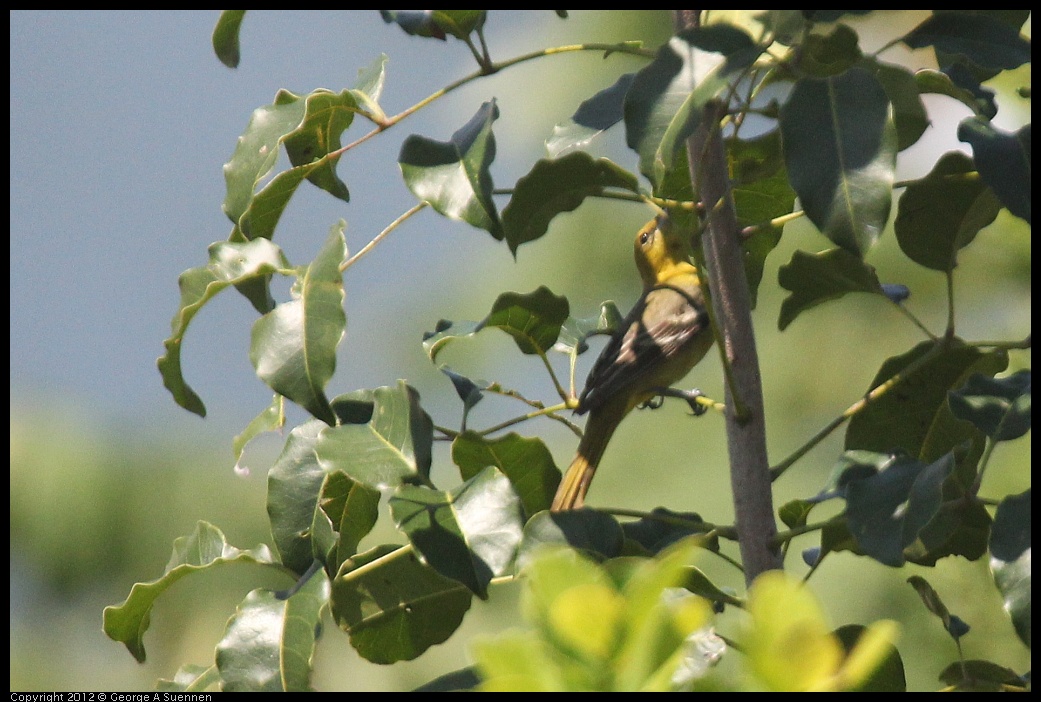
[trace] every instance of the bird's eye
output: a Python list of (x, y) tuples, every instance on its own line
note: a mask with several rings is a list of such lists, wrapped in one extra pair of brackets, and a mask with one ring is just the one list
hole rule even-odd
[(652, 232), (647, 232), (642, 232), (640, 236), (640, 240), (641, 246), (645, 246), (651, 238)]

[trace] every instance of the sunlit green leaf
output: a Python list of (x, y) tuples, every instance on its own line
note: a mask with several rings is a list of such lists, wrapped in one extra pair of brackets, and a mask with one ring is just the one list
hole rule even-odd
[(493, 577), (504, 575), (512, 565), (520, 539), (524, 518), (520, 500), (506, 477), (495, 466), (489, 466), (457, 488), (444, 492), (416, 486), (402, 486), (390, 500), (391, 513), (399, 529), (403, 531), (424, 561), (442, 574), (462, 583), (480, 597), (487, 598), (487, 585)]
[(478, 228), (485, 229), (497, 240), (502, 240), (504, 233), (492, 195), (493, 186), (490, 167), (495, 155), (495, 141), (491, 125), (498, 116), (498, 109), (494, 100), (483, 104), (472, 119), (452, 135), (447, 143), (416, 135), (409, 136), (402, 145), (398, 160), (406, 185), (419, 199), (428, 203), (442, 215), (464, 221)]
[(216, 648), (216, 662), (222, 679), (222, 690), (226, 692), (309, 692), (317, 634), (323, 609), (328, 605), (330, 588), (328, 578), (319, 571), (302, 588), (286, 600), (279, 599), (270, 590), (255, 590), (249, 593), (228, 622), (224, 635)]
[(452, 460), (459, 467), (463, 479), (468, 481), (488, 466), (495, 466), (509, 479), (522, 502), (526, 513), (532, 515), (549, 507), (560, 479), (560, 473), (549, 450), (540, 439), (523, 437), (513, 432), (491, 440), (468, 430), (458, 436), (452, 442)]
[(234, 562), (253, 563), (274, 568), (279, 572), (286, 572), (273, 558), (267, 546), (261, 545), (254, 549), (243, 551), (229, 545), (221, 531), (208, 523), (199, 521), (193, 534), (175, 539), (173, 553), (162, 577), (151, 582), (134, 584), (128, 597), (122, 605), (106, 607), (104, 611), (104, 631), (111, 639), (123, 643), (139, 662), (144, 662), (146, 657), (143, 637), (150, 624), (150, 614), (156, 599), (172, 585), (186, 576)]
[(553, 135), (545, 144), (550, 157), (556, 158), (571, 150), (583, 147), (604, 131), (623, 120), (623, 98), (636, 74), (630, 73), (621, 76), (613, 85), (581, 103), (575, 113), (568, 121), (555, 126)]
[(335, 371), (337, 347), (345, 332), (346, 324), (342, 275), (339, 268), (346, 251), (343, 231), (346, 225), (342, 220), (339, 225), (333, 227), (322, 249), (303, 274), (296, 299), (280, 305), (256, 322), (253, 327), (250, 357), (258, 376), (275, 391), (308, 410), (312, 415), (331, 425), (335, 424), (335, 417), (324, 392), (324, 387)]
[(247, 470), (244, 466), (240, 466), (240, 459), (246, 445), (255, 437), (265, 432), (281, 430), (285, 423), (284, 398), (276, 393), (270, 405), (262, 410), (246, 427), (242, 432), (234, 437), (232, 443), (233, 453), (237, 470)]
[(403, 482), (426, 482), (430, 472), (433, 429), (430, 417), (420, 406), (418, 393), (402, 380), (394, 387), (384, 387), (371, 391), (374, 403), (369, 420), (357, 423), (347, 422), (324, 430), (319, 438), (315, 449), (321, 466), (328, 472), (342, 471), (355, 480), (376, 489), (395, 487)]
[(554, 295), (547, 287), (541, 286), (530, 294), (504, 293), (497, 298), (490, 313), (478, 326), (475, 331), (490, 327), (498, 328), (510, 335), (523, 354), (545, 354), (556, 342), (562, 326), (569, 314), (569, 304), (565, 297)]
[(209, 247), (210, 265), (186, 270), (179, 278), (181, 298), (179, 308), (171, 321), (172, 334), (164, 343), (166, 353), (158, 359), (157, 364), (165, 385), (180, 406), (204, 417), (207, 411), (201, 399), (184, 380), (181, 369), (181, 347), (186, 330), (193, 317), (211, 298), (229, 286), (263, 278), (275, 272), (288, 272), (290, 267), (280, 248), (266, 240), (242, 243), (218, 242)]

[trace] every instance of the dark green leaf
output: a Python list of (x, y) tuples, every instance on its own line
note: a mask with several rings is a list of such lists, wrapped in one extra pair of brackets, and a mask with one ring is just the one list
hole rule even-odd
[(494, 100), (483, 104), (473, 118), (453, 135), (448, 142), (440, 142), (416, 135), (409, 136), (402, 145), (398, 160), (407, 187), (420, 199), (428, 203), (442, 215), (464, 221), (478, 228), (488, 230), (496, 240), (503, 240), (504, 233), (492, 196), (493, 187), (490, 166), (495, 156), (495, 141), (491, 126), (499, 114)]
[(890, 64), (878, 63), (872, 65), (875, 70), (875, 75), (884, 89), (893, 107), (893, 118), (897, 134), (897, 149), (902, 151), (917, 142), (930, 124), (929, 118), (919, 92), (919, 87), (914, 75), (904, 67)]
[(344, 473), (336, 472), (327, 475), (321, 491), (319, 502), (321, 513), (328, 519), (335, 536), (335, 552), (326, 570), (335, 573), (343, 562), (356, 554), (360, 541), (371, 532), (377, 521), (380, 492), (352, 479)]
[(350, 126), (359, 107), (357, 99), (352, 91), (345, 90), (338, 94), (318, 89), (306, 97), (305, 104), (305, 114), (299, 125), (282, 138), (291, 163), (294, 167), (307, 165), (323, 158), (322, 164), (306, 176), (310, 182), (345, 202), (350, 201), (347, 187), (336, 174), (335, 168), (340, 156), (325, 157), (341, 148), (341, 135)]
[(420, 406), (418, 393), (402, 380), (396, 387), (384, 387), (371, 391), (374, 403), (370, 420), (360, 423), (343, 423), (322, 432), (315, 449), (321, 466), (328, 472), (342, 471), (353, 479), (376, 489), (395, 487), (405, 482), (426, 482), (430, 472), (433, 429), (431, 418)]
[(314, 558), (311, 530), (322, 484), (327, 475), (319, 464), (314, 449), (321, 431), (328, 425), (318, 420), (310, 420), (294, 428), (290, 433), (280, 455), (270, 469), (268, 476), (267, 509), (274, 544), (283, 564), (298, 574), (304, 573), (310, 566)]
[(965, 105), (978, 115), (990, 119), (996, 115), (997, 109), (994, 99), (994, 91), (983, 88), (976, 83), (966, 85), (960, 81), (955, 81), (957, 74), (953, 71), (949, 71), (953, 75), (930, 69), (921, 69), (916, 72), (914, 78), (921, 94), (932, 93), (944, 95), (957, 100)]
[(784, 166), (779, 132), (774, 130), (754, 140), (727, 140), (727, 153), (734, 170), (733, 195), (739, 227), (755, 227), (754, 232), (742, 239), (745, 271), (753, 308), (756, 304), (758, 290), (767, 256), (778, 245), (783, 227), (767, 224), (772, 220), (792, 212), (796, 195), (790, 186)]
[[(845, 441), (845, 449), (862, 449), (886, 453), (898, 448), (929, 463), (972, 437), (975, 431), (969, 424), (948, 421), (950, 414), (947, 404), (948, 391), (960, 387), (973, 372), (992, 375), (1001, 371), (1007, 366), (1007, 355), (1003, 352), (985, 353), (954, 339), (949, 345), (936, 352), (934, 342), (924, 342), (908, 352), (888, 359), (882, 366), (869, 387), (874, 388), (900, 374), (900, 382), (892, 389), (871, 402), (851, 419)], [(928, 352), (932, 355), (913, 373), (907, 376), (903, 371), (909, 365), (916, 362)]]
[(630, 73), (622, 76), (613, 85), (581, 103), (578, 109), (568, 121), (555, 126), (553, 135), (546, 143), (546, 147), (551, 157), (555, 158), (570, 150), (585, 146), (598, 135), (623, 119), (623, 104), (625, 95), (636, 74)]
[(437, 678), (414, 689), (413, 692), (448, 692), (471, 691), (480, 684), (481, 679), (476, 668), (472, 666), (442, 675)]
[(778, 511), (778, 515), (784, 524), (791, 529), (803, 526), (807, 523), (809, 515), (812, 510), (819, 502), (811, 500), (797, 500), (786, 502)]
[(595, 159), (583, 152), (576, 152), (554, 160), (540, 159), (528, 174), (518, 180), (510, 201), (502, 213), (502, 227), (511, 250), (515, 254), (520, 245), (540, 238), (547, 232), (550, 222), (559, 214), (577, 209), (587, 197), (599, 196), (608, 188), (617, 188), (636, 193), (639, 189), (637, 177), (607, 159)]
[(322, 612), (329, 602), (329, 581), (323, 573), (318, 573), (290, 598), (281, 601), (269, 590), (254, 590), (248, 594), (228, 623), (223, 637), (216, 647), (216, 664), (221, 676), (223, 692), (310, 692), (310, 680), (313, 667), (313, 659)]
[[(626, 538), (637, 543), (651, 554), (656, 554), (682, 538), (694, 535), (703, 535), (713, 530), (714, 526), (706, 524), (697, 513), (680, 513), (662, 508), (656, 508), (647, 516), (635, 521), (623, 523), (621, 527)], [(713, 536), (703, 541), (701, 547), (718, 552), (718, 537)]]
[(250, 358), (259, 377), (275, 391), (308, 410), (314, 416), (331, 425), (336, 423), (335, 417), (324, 392), (324, 387), (335, 371), (337, 347), (345, 332), (346, 318), (343, 307), (344, 295), (342, 276), (339, 267), (345, 256), (344, 221), (333, 227), (322, 249), (304, 273), (300, 282), (297, 299), (282, 304), (253, 324)]
[(1015, 28), (995, 18), (984, 15), (970, 15), (958, 13), (944, 13), (933, 15), (915, 28), (903, 38), (904, 43), (915, 49), (930, 46), (944, 52), (963, 55), (977, 65), (989, 68), (1007, 70), (1015, 68), (1031, 60), (1030, 42), (1023, 38)]
[(504, 293), (497, 298), (488, 316), (476, 327), (475, 332), (488, 327), (498, 328), (512, 336), (521, 352), (525, 354), (545, 354), (556, 343), (561, 328), (569, 314), (569, 304), (565, 297), (554, 295), (547, 287), (541, 286), (530, 294), (522, 294), (510, 292)]
[(971, 376), (963, 387), (950, 393), (949, 401), (952, 412), (958, 418), (970, 421), (979, 429), (995, 440), (1011, 440), (1024, 435), (1031, 428), (1031, 371), (1025, 370), (1004, 378), (992, 378), (978, 374)]
[(506, 477), (491, 465), (455, 489), (445, 492), (414, 486), (402, 486), (390, 500), (391, 513), (399, 529), (404, 532), (423, 561), (445, 576), (461, 582), (481, 598), (487, 598), (487, 587), (491, 579), (505, 574), (512, 565), (521, 536), (524, 518), (520, 500)]
[(956, 267), (958, 251), (971, 243), (979, 231), (994, 221), (1001, 205), (991, 190), (980, 178), (971, 159), (960, 151), (945, 153), (926, 177), (909, 185), (900, 198), (894, 228), (899, 244), (906, 255), (917, 263), (933, 270), (950, 271)]
[(540, 548), (547, 544), (567, 545), (594, 554), (600, 558), (611, 558), (621, 555), (624, 543), (624, 534), (618, 522), (610, 515), (587, 508), (553, 513), (541, 512), (533, 516), (524, 527), (524, 533), (517, 557), (518, 569), (523, 568)]
[(339, 626), (349, 633), (351, 643), (361, 656), (371, 662), (385, 664), (416, 658), (432, 646), (443, 642), (455, 632), (470, 606), (472, 593), (456, 581), (443, 577), (432, 568), (421, 563), (410, 548), (384, 544), (345, 561), (333, 583), (331, 603), (333, 615)]
[(844, 249), (832, 249), (820, 253), (812, 254), (797, 250), (793, 253), (791, 261), (779, 268), (778, 281), (781, 286), (792, 293), (782, 303), (778, 323), (782, 331), (801, 313), (818, 305), (852, 292), (883, 293), (873, 268), (865, 263), (857, 256)]
[(939, 680), (950, 686), (954, 686), (956, 691), (971, 692), (1006, 692), (1014, 690), (1030, 692), (1029, 674), (1024, 678), (1010, 669), (987, 660), (963, 660), (954, 662), (940, 673)]
[(158, 359), (157, 364), (165, 385), (179, 405), (201, 416), (205, 416), (206, 410), (201, 398), (186, 384), (181, 371), (181, 345), (189, 323), (206, 302), (228, 286), (266, 277), (275, 272), (287, 271), (290, 267), (279, 247), (266, 240), (244, 243), (218, 242), (209, 247), (210, 265), (186, 270), (179, 278), (181, 298), (179, 309), (171, 321), (172, 334), (164, 343), (166, 353)]
[(823, 78), (839, 75), (861, 61), (862, 55), (859, 45), (859, 38), (855, 31), (845, 24), (838, 24), (827, 33), (820, 34), (816, 33), (807, 35), (801, 40), (802, 46), (797, 55), (797, 66), (800, 72), (814, 77)]
[[(705, 26), (680, 33), (660, 48), (655, 60), (637, 73), (625, 96), (624, 107), (627, 145), (639, 154), (641, 171), (657, 187), (671, 169), (686, 140), (699, 124), (704, 108), (728, 89), (729, 82), (755, 61), (762, 49), (743, 31), (733, 26), (719, 24)], [(695, 83), (693, 63), (695, 54), (713, 68), (706, 72), (698, 71), (703, 77)]]
[(995, 581), (1004, 601), (1005, 611), (1009, 614), (1018, 636), (1029, 649), (1031, 645), (1031, 530), (1032, 504), (1031, 489), (1023, 493), (1007, 497), (999, 504), (991, 531), (990, 550), (992, 556), (990, 565)]
[(923, 578), (919, 576), (911, 576), (907, 580), (915, 589), (928, 610), (942, 621), (944, 627), (953, 638), (958, 638), (966, 632), (962, 621), (951, 614), (934, 588)]
[(548, 449), (540, 439), (523, 437), (513, 432), (495, 439), (488, 439), (468, 430), (456, 437), (452, 443), (452, 460), (459, 467), (463, 480), (470, 480), (486, 467), (495, 466), (510, 480), (528, 515), (549, 508), (561, 476)]
[(223, 64), (231, 68), (236, 68), (240, 60), (239, 34), (241, 23), (247, 10), (223, 10), (214, 29), (212, 36), (212, 44), (216, 55)]
[(399, 27), (409, 35), (439, 39), (443, 41), (447, 38), (442, 27), (434, 21), (434, 10), (379, 10), (385, 23), (397, 23)]
[(991, 187), (1004, 206), (1013, 214), (1031, 224), (1031, 124), (1026, 125), (1014, 133), (1004, 132), (992, 126), (989, 122), (975, 118), (968, 118), (959, 124), (958, 139), (972, 146), (975, 163), (985, 183)]
[[(895, 646), (888, 644), (886, 654), (880, 665), (862, 682), (854, 689), (849, 691), (862, 692), (906, 692), (906, 678), (901, 657), (898, 650)], [(838, 628), (834, 633), (840, 640), (847, 655), (852, 651), (867, 628), (861, 625), (847, 625)]]
[(185, 576), (232, 562), (246, 562), (271, 567), (284, 574), (284, 569), (275, 562), (267, 546), (263, 545), (248, 551), (242, 551), (228, 544), (222, 532), (211, 524), (199, 521), (193, 534), (175, 539), (172, 556), (161, 578), (147, 583), (134, 584), (128, 597), (122, 605), (106, 607), (104, 611), (104, 631), (113, 640), (123, 643), (134, 657), (141, 663), (147, 659), (142, 637), (150, 624), (150, 614), (156, 599), (168, 588)]
[(833, 242), (862, 258), (882, 233), (889, 214), (897, 148), (897, 143), (891, 108), (886, 92), (876, 78), (862, 68), (854, 68), (842, 74), (823, 79), (803, 78), (796, 83), (779, 115), (789, 179), (808, 217)]

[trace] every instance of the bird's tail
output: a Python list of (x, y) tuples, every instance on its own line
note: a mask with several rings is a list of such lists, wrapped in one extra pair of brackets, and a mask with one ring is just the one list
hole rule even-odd
[(591, 412), (585, 432), (575, 457), (566, 472), (559, 486), (551, 507), (551, 511), (563, 511), (581, 508), (590, 484), (609, 441), (620, 421), (627, 412), (623, 410), (620, 414), (609, 407), (605, 407), (600, 411)]

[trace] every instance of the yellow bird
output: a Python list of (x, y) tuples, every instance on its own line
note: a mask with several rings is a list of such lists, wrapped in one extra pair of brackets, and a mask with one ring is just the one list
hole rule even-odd
[(664, 215), (645, 224), (634, 240), (635, 261), (643, 282), (643, 293), (602, 352), (592, 368), (576, 409), (577, 414), (590, 413), (586, 428), (575, 457), (561, 482), (551, 507), (552, 511), (576, 509), (582, 506), (591, 481), (608, 443), (618, 425), (632, 409), (650, 400), (684, 377), (706, 355), (714, 340), (696, 267), (689, 260), (683, 240)]

